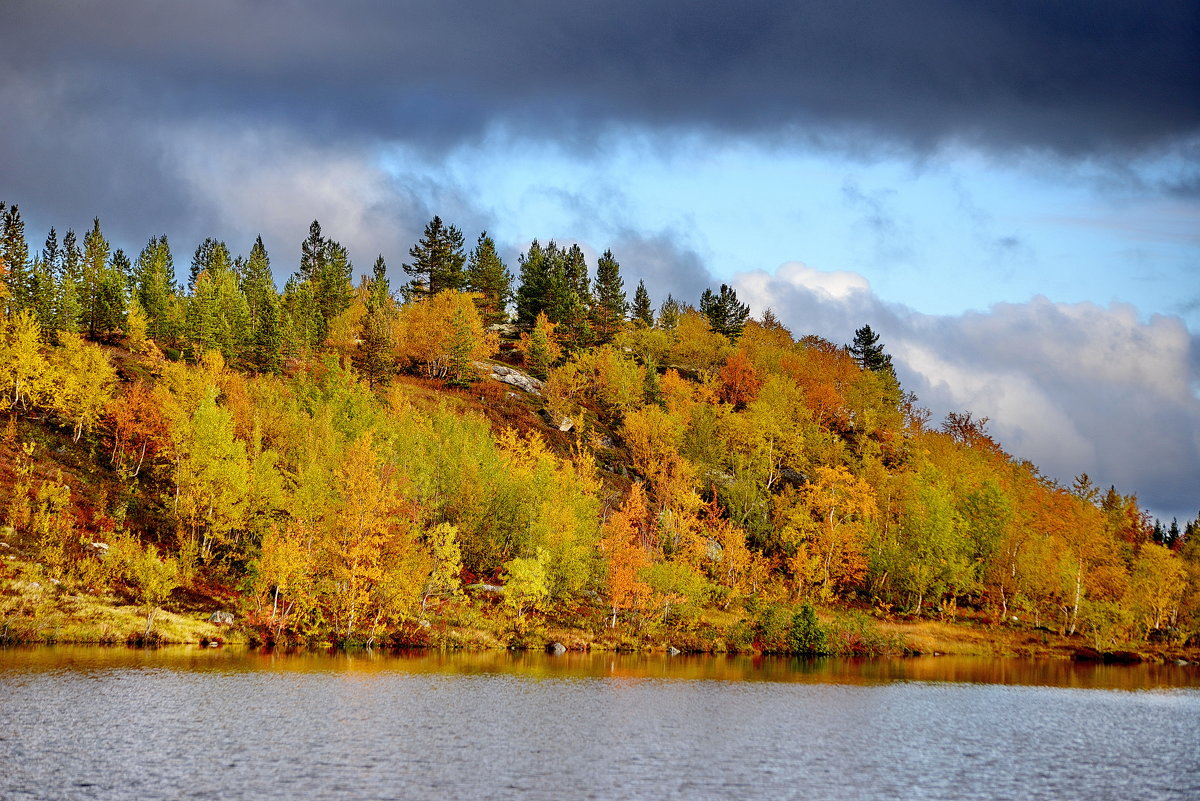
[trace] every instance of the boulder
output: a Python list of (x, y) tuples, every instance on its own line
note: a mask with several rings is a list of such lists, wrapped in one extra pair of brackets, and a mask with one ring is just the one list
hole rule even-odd
[(542, 395), (543, 382), (516, 369), (505, 365), (474, 362), (475, 367), (493, 379), (513, 386), (529, 394)]
[(546, 652), (558, 655), (565, 653), (568, 649), (561, 643), (556, 641), (546, 645)]
[(208, 621), (218, 625), (231, 625), (234, 621), (234, 616), (232, 613), (225, 611), (215, 611), (209, 616)]
[(667, 650), (668, 655), (672, 656), (676, 656), (681, 654), (682, 652), (678, 649), (671, 645)]

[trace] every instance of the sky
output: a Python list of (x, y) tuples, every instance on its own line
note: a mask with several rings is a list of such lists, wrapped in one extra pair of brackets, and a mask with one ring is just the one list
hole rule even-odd
[(642, 278), (656, 304), (668, 294), (693, 303), (704, 289), (728, 282), (758, 315), (768, 307), (798, 336), (813, 333), (844, 344), (863, 323), (878, 331), (903, 383), (939, 420), (953, 410), (983, 415), (1005, 449), (1065, 484), (1080, 473), (1132, 495), (1163, 520), (1196, 518), (1200, 503), (1200, 7), (1194, 0), (1036, 0), (797, 3), (793, 0), (560, 2), (217, 0), (189, 4), (148, 0), (4, 0), (0, 5), (0, 200), (19, 204), (34, 248), (52, 226), (83, 232), (98, 215), (108, 238), (134, 256), (151, 236), (168, 235), (181, 274), (198, 242), (212, 235), (244, 254), (261, 233), (280, 284), (294, 270), (311, 220), (346, 246), (361, 273), (382, 253), (397, 285), (408, 250), (435, 213), (473, 239), (486, 229), (512, 267), (533, 238), (580, 244), (591, 257), (612, 248), (630, 291)]

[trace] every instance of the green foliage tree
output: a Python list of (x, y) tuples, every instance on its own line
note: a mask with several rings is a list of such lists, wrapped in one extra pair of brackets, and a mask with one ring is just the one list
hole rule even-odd
[(871, 329), (870, 325), (865, 325), (855, 331), (854, 342), (847, 348), (862, 369), (874, 371), (890, 371), (892, 368), (890, 355), (885, 353), (883, 346), (879, 344), (879, 335)]
[(149, 336), (160, 342), (165, 342), (173, 338), (176, 333), (170, 330), (169, 313), (172, 297), (175, 293), (175, 280), (173, 260), (166, 234), (158, 237), (151, 237), (139, 255), (135, 265), (136, 296), (146, 316)]
[(727, 285), (722, 284), (718, 293), (713, 293), (711, 289), (706, 289), (700, 299), (700, 312), (707, 318), (712, 329), (732, 340), (736, 340), (741, 334), (749, 315), (749, 307), (739, 302), (735, 291)]
[(463, 235), (457, 227), (444, 224), (439, 216), (435, 217), (426, 225), (422, 236), (409, 252), (412, 261), (403, 265), (403, 269), (411, 278), (403, 291), (406, 299), (415, 300), (435, 295), (445, 290), (462, 290), (465, 283), (464, 267), (466, 260)]
[(631, 310), (631, 315), (633, 320), (647, 327), (652, 327), (654, 324), (654, 314), (649, 294), (645, 286), (644, 281), (639, 280)]
[(628, 306), (619, 264), (614, 257), (611, 250), (607, 250), (598, 260), (595, 285), (595, 302), (593, 306), (594, 329), (601, 344), (609, 342), (624, 322)]
[(502, 323), (507, 319), (507, 306), (512, 293), (513, 276), (497, 253), (494, 242), (485, 230), (480, 236), (468, 259), (465, 280), (467, 290), (479, 295), (478, 303), (481, 315), (487, 325)]

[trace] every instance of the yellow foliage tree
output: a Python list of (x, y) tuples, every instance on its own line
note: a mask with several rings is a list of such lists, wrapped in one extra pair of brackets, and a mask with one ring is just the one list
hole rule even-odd
[(62, 347), (55, 352), (54, 365), (57, 379), (55, 388), (50, 397), (50, 406), (73, 425), (73, 439), (77, 442), (83, 432), (94, 430), (114, 392), (116, 373), (107, 355), (99, 346), (85, 342), (79, 335), (68, 332), (60, 332)]
[(498, 350), (499, 343), (496, 335), (485, 330), (472, 294), (446, 290), (431, 297), (406, 304), (399, 309), (394, 325), (394, 339), (398, 364), (417, 366), (432, 378), (442, 378), (454, 383), (468, 382), (473, 376), (473, 362), (488, 358)]

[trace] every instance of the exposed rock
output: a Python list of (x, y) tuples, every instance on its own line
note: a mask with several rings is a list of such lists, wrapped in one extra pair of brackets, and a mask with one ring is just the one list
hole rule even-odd
[(670, 646), (667, 651), (668, 655), (674, 656), (679, 655), (683, 652), (673, 646)]
[(546, 646), (546, 651), (557, 655), (565, 653), (568, 649), (561, 643), (556, 641), (551, 643)]
[(507, 339), (518, 339), (520, 332), (519, 327), (514, 324), (497, 323), (487, 327), (489, 331), (497, 333), (500, 338)]
[(102, 542), (91, 542), (88, 547), (93, 552), (101, 556), (107, 554), (110, 547), (109, 544)]
[(563, 432), (570, 432), (574, 427), (574, 423), (572, 419), (568, 417), (559, 418), (554, 415), (547, 409), (543, 408), (540, 413), (544, 420), (551, 426)]
[(525, 392), (536, 395), (541, 395), (544, 385), (541, 381), (514, 368), (503, 365), (480, 362), (473, 363), (483, 374), (488, 375), (493, 379), (516, 387)]
[(476, 583), (478, 584), (467, 585), (465, 589), (477, 592), (500, 595), (504, 595), (505, 591), (503, 586), (486, 584), (484, 583)]
[(217, 611), (212, 613), (208, 619), (211, 622), (218, 625), (231, 625), (234, 621), (234, 616), (232, 613), (225, 611)]

